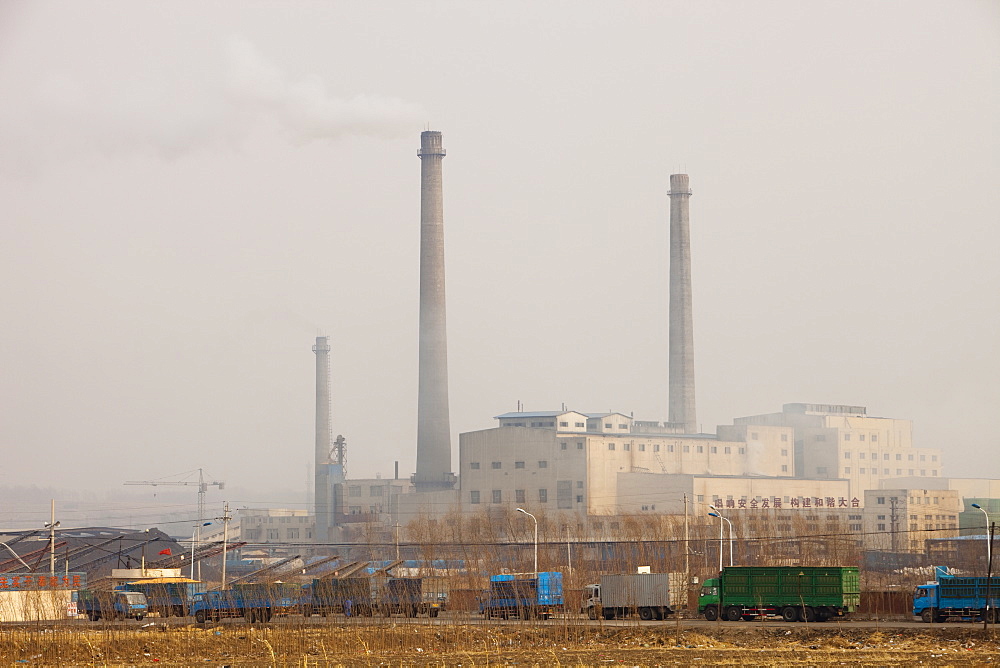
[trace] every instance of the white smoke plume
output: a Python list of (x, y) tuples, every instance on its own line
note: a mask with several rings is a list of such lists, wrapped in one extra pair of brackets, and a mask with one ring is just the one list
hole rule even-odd
[(0, 108), (0, 141), (6, 148), (0, 158), (7, 167), (30, 168), (49, 160), (96, 152), (112, 155), (153, 152), (168, 159), (200, 150), (222, 146), (237, 148), (254, 133), (276, 133), (294, 145), (352, 135), (388, 137), (399, 136), (417, 126), (424, 114), (419, 106), (394, 98), (360, 94), (338, 95), (334, 82), (326, 82), (317, 75), (290, 76), (266, 58), (245, 38), (232, 36), (218, 59), (196, 72), (179, 72), (169, 79), (150, 76), (131, 81), (80, 81), (59, 73), (44, 76)]

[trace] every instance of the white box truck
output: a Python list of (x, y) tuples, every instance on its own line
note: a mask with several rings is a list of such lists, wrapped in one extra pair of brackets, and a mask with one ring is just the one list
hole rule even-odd
[(635, 574), (622, 574), (602, 575), (600, 583), (586, 586), (582, 612), (592, 620), (602, 616), (606, 619), (624, 618), (635, 613), (642, 620), (663, 619), (672, 613), (669, 582), (670, 573), (637, 573)]

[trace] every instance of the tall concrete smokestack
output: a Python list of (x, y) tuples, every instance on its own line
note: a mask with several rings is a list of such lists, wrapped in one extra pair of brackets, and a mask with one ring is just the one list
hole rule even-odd
[(416, 473), (411, 477), (417, 491), (451, 489), (455, 483), (455, 476), (451, 469), (451, 453), (447, 361), (442, 163), (446, 153), (442, 146), (442, 133), (435, 131), (421, 132), (421, 147), (418, 152), (421, 163), (421, 225), (419, 347), (419, 387)]
[(327, 337), (321, 336), (316, 338), (316, 343), (312, 349), (316, 356), (316, 389), (314, 487), (315, 517), (316, 522), (315, 541), (321, 543), (328, 540), (331, 521), (331, 482), (329, 477), (332, 432), (330, 388), (330, 368), (329, 353), (331, 349)]
[(670, 266), (669, 327), (669, 422), (683, 426), (685, 433), (695, 433), (697, 429), (695, 406), (694, 350), (693, 331), (689, 202), (691, 194), (688, 174), (672, 174), (670, 178)]

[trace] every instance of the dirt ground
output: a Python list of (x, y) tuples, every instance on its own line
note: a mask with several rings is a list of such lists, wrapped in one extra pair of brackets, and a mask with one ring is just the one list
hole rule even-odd
[(668, 626), (620, 628), (441, 626), (436, 627), (409, 625), (259, 628), (240, 625), (168, 627), (152, 624), (143, 628), (73, 628), (0, 630), (0, 665), (89, 666), (397, 666), (690, 666), (694, 665), (803, 666), (985, 666), (1000, 662), (1000, 643), (984, 636), (981, 629), (882, 630), (722, 628), (705, 631), (677, 630)]

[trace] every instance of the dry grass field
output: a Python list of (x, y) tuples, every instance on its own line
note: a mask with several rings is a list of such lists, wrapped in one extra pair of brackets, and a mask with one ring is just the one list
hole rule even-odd
[(1000, 645), (978, 629), (874, 630), (723, 628), (704, 631), (678, 630), (672, 626), (603, 628), (461, 625), (431, 626), (388, 623), (383, 625), (328, 625), (308, 627), (261, 627), (233, 624), (214, 626), (78, 626), (0, 629), (0, 664), (7, 666), (290, 666), (657, 666), (726, 665), (775, 666), (795, 665), (882, 666), (986, 666), (1000, 661)]

